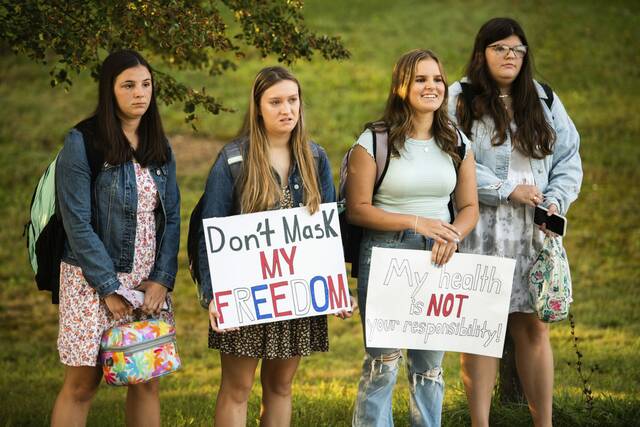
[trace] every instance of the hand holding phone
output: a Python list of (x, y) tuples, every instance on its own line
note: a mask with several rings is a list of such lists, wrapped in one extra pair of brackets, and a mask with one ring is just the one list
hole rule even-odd
[(536, 206), (534, 213), (534, 223), (539, 226), (546, 225), (546, 229), (560, 236), (564, 236), (566, 233), (567, 221), (565, 217), (561, 215), (557, 214), (548, 215), (548, 209), (542, 206)]

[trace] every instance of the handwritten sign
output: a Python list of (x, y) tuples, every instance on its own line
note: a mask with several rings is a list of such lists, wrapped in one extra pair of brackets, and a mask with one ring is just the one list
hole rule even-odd
[(307, 207), (269, 211), (226, 217), (202, 219), (213, 290), (213, 299), (220, 315), (219, 325), (221, 329), (334, 313), (344, 309), (351, 310), (347, 278), (345, 270), (338, 215), (336, 203), (321, 204), (319, 211), (310, 216)]
[(455, 254), (449, 262), (440, 268), (431, 266), (431, 253), (427, 251), (380, 248), (373, 247), (366, 308), (366, 333), (367, 345), (371, 347), (422, 349), (464, 352), (496, 357), (502, 356), (515, 262), (513, 259), (469, 254)]

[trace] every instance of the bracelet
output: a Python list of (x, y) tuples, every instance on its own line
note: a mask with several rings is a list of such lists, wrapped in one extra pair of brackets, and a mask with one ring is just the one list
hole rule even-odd
[(418, 215), (415, 215), (414, 227), (413, 228), (415, 234), (417, 231), (417, 225), (418, 219)]

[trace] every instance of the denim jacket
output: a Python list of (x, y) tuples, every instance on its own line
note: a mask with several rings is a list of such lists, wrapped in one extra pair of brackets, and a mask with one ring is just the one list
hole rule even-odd
[[(226, 150), (222, 149), (209, 174), (202, 199), (202, 218), (223, 217), (239, 214), (235, 208), (234, 193), (234, 183), (229, 164), (238, 160), (227, 158)], [(319, 153), (317, 171), (322, 203), (336, 202), (336, 196), (330, 164), (324, 149), (314, 142), (310, 142)], [(200, 285), (199, 294), (205, 297), (207, 306), (212, 297), (212, 287), (204, 234), (201, 229), (198, 234), (199, 253)], [(288, 185), (291, 191), (294, 207), (303, 207), (304, 194), (302, 179), (297, 163), (294, 158), (288, 179)], [(247, 152), (248, 140), (243, 140), (241, 144), (243, 152)]]
[[(132, 161), (117, 165), (104, 164), (95, 181), (92, 198), (91, 172), (85, 151), (82, 133), (73, 128), (66, 136), (64, 146), (58, 156), (56, 164), (56, 195), (67, 239), (62, 260), (67, 263), (81, 267), (83, 274), (90, 286), (94, 288), (101, 297), (107, 296), (120, 287), (116, 272), (131, 272), (133, 267), (136, 226), (137, 196), (135, 173)], [(150, 165), (149, 170), (158, 190), (160, 205), (155, 211), (156, 229), (156, 254), (155, 263), (148, 279), (159, 283), (172, 291), (177, 270), (177, 255), (179, 247), (180, 223), (180, 197), (177, 185), (175, 159), (172, 152), (170, 161), (160, 166)]]
[[(553, 153), (541, 159), (530, 158), (535, 184), (543, 194), (545, 208), (554, 203), (562, 215), (566, 214), (570, 205), (577, 197), (580, 190), (583, 175), (579, 150), (579, 134), (556, 93), (550, 111), (545, 102), (541, 102), (545, 117), (556, 134)], [(487, 205), (496, 206), (501, 203), (506, 203), (508, 198), (518, 183), (508, 180), (509, 163), (512, 147), (509, 135), (502, 145), (492, 147), (491, 140), (494, 130), (493, 120), (486, 117), (481, 120), (474, 121), (470, 137), (475, 157), (479, 201)], [(449, 112), (451, 119), (455, 121), (456, 105), (462, 90), (460, 83), (456, 82), (449, 87)], [(541, 85), (535, 82), (539, 97), (546, 99), (547, 97)]]

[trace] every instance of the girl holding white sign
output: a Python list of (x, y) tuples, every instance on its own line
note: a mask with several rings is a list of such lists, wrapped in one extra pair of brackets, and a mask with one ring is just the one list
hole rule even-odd
[[(366, 348), (365, 311), (372, 247), (431, 250), (431, 262), (438, 265), (446, 264), (456, 251), (459, 241), (471, 231), (478, 219), (478, 206), (473, 152), (464, 148), (468, 140), (451, 124), (446, 111), (448, 90), (443, 69), (436, 55), (428, 50), (413, 50), (403, 55), (394, 66), (390, 91), (382, 119), (391, 155), (387, 170), (379, 187), (374, 191), (377, 169), (372, 131), (367, 130), (359, 137), (350, 155), (346, 187), (347, 214), (350, 222), (365, 229), (360, 248), (358, 291), (366, 350), (353, 419), (353, 426), (392, 426), (392, 395), (402, 349)], [(411, 395), (411, 425), (436, 426), (440, 424), (444, 388), (441, 365), (443, 351), (407, 350), (407, 361)], [(454, 219), (449, 208), (452, 192), (455, 197), (457, 215)]]
[[(224, 148), (215, 163), (208, 178), (202, 201), (202, 218), (219, 217), (277, 209), (307, 206), (311, 213), (318, 211), (321, 203), (334, 202), (336, 197), (329, 161), (324, 150), (308, 138), (304, 124), (302, 97), (299, 81), (283, 67), (268, 67), (259, 72), (254, 82), (245, 123), (239, 137)], [(260, 376), (263, 390), (261, 425), (289, 425), (291, 418), (291, 385), (301, 357), (317, 351), (328, 351), (327, 316), (309, 317), (241, 327), (234, 330), (222, 330), (218, 328), (219, 314), (212, 299), (212, 289), (204, 233), (199, 233), (201, 292), (209, 304), (210, 326), (209, 347), (219, 349), (222, 368), (222, 379), (216, 402), (215, 424), (223, 426), (245, 426), (248, 400), (258, 362), (262, 359)], [(241, 171), (235, 180), (233, 169), (237, 167), (241, 163)], [(351, 313), (342, 313), (341, 317), (349, 317)]]
[[(463, 243), (462, 248), (466, 252), (507, 257), (516, 259), (508, 324), (514, 342), (517, 369), (535, 426), (552, 426), (553, 358), (547, 325), (538, 319), (529, 297), (528, 280), (529, 271), (542, 247), (544, 235), (534, 224), (534, 207), (542, 204), (550, 214), (555, 213), (565, 214), (570, 204), (577, 198), (582, 178), (581, 160), (578, 152), (579, 136), (563, 105), (548, 86), (539, 83), (533, 79), (533, 60), (524, 31), (514, 19), (494, 18), (483, 25), (478, 33), (464, 79), (452, 85), (449, 110), (472, 141), (471, 147), (476, 155), (478, 188), (481, 218), (476, 228)], [(488, 426), (492, 393), (498, 368), (498, 359), (464, 353), (461, 358), (463, 378), (474, 426)]]

